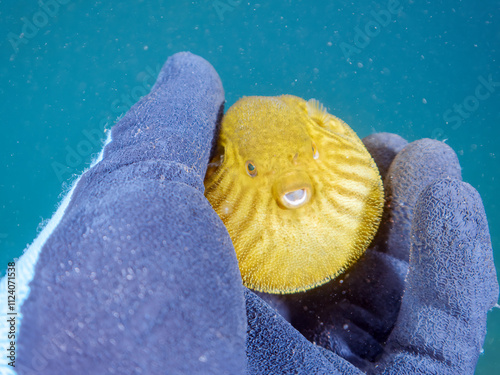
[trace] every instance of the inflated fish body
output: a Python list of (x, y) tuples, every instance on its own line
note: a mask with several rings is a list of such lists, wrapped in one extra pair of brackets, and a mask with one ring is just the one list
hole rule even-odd
[(223, 118), (216, 154), (212, 159), (205, 178), (205, 195), (225, 224), (235, 248), (243, 281), (247, 287), (269, 293), (292, 293), (306, 290), (320, 285), (337, 276), (362, 255), (374, 236), (379, 224), (384, 201), (382, 182), (375, 163), (361, 141), (350, 127), (341, 120), (330, 114), (314, 99), (307, 101), (294, 96), (285, 95), (278, 97), (244, 97), (230, 108)]

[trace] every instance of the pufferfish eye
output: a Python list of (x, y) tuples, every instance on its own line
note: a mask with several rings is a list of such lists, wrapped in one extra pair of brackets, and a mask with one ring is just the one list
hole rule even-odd
[(316, 146), (313, 141), (312, 146), (313, 158), (316, 159), (318, 159), (319, 155), (319, 153)]
[(247, 161), (245, 166), (247, 172), (250, 177), (255, 177), (257, 174), (257, 169), (255, 165), (252, 161)]

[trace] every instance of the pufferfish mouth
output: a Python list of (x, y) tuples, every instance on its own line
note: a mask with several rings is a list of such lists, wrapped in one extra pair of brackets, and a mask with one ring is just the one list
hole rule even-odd
[(313, 188), (312, 183), (306, 172), (294, 170), (283, 174), (278, 177), (273, 186), (273, 196), (277, 204), (284, 209), (297, 209), (307, 204), (311, 200), (313, 193)]
[(295, 208), (297, 208), (305, 204), (309, 199), (308, 194), (306, 189), (299, 189), (294, 191), (287, 193), (284, 194), (283, 199), (287, 204)]

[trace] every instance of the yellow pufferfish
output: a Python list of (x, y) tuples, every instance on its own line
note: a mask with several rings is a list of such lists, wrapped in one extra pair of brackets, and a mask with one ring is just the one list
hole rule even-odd
[(337, 276), (360, 257), (369, 245), (377, 230), (383, 209), (384, 197), (382, 181), (376, 164), (356, 133), (343, 121), (328, 113), (320, 103), (314, 99), (307, 101), (293, 95), (283, 95), (278, 97), (245, 97), (236, 102), (223, 117), (215, 156), (211, 159), (205, 179), (205, 195), (226, 226), (236, 251), (242, 279), (245, 286), (262, 292), (283, 294), (304, 291), (323, 284)]

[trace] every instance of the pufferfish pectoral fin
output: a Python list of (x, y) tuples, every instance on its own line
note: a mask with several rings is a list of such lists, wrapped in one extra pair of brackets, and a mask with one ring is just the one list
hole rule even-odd
[(322, 103), (315, 99), (309, 99), (306, 104), (307, 111), (309, 116), (316, 122), (321, 126), (325, 126), (329, 119), (329, 114), (326, 109), (323, 105)]

